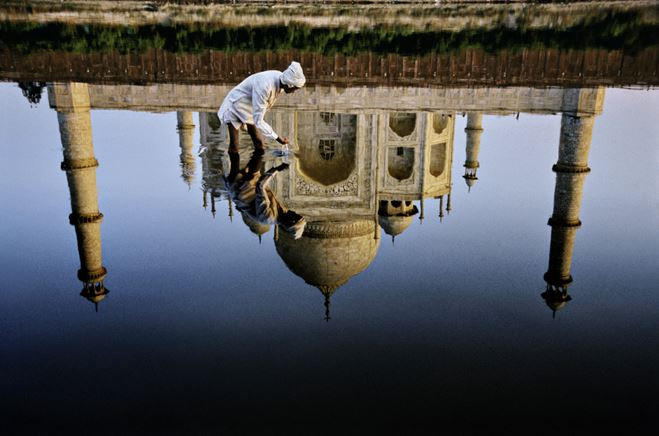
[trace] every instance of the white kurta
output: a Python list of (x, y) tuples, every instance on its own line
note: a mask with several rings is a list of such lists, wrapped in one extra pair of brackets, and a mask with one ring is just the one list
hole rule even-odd
[(266, 111), (273, 106), (277, 98), (283, 91), (280, 85), (281, 72), (274, 70), (257, 73), (249, 76), (227, 94), (219, 110), (218, 116), (222, 122), (231, 123), (236, 129), (240, 129), (244, 124), (253, 124), (268, 138), (276, 140), (279, 136), (264, 119)]

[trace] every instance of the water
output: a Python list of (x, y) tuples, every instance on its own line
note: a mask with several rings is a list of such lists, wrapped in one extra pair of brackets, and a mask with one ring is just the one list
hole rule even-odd
[[(428, 432), (454, 427), (466, 431), (491, 425), (537, 432), (616, 425), (629, 429), (650, 428), (657, 405), (659, 321), (657, 284), (657, 154), (659, 93), (643, 81), (600, 76), (601, 83), (563, 86), (551, 77), (542, 88), (534, 82), (498, 84), (420, 86), (411, 75), (405, 88), (380, 76), (372, 85), (351, 81), (349, 71), (332, 84), (318, 71), (307, 88), (280, 99), (267, 116), (276, 131), (291, 139), (290, 154), (282, 157), (271, 143), (263, 160), (266, 170), (287, 159), (291, 167), (277, 175), (272, 190), (282, 204), (306, 217), (305, 235), (297, 241), (273, 225), (259, 236), (245, 223), (223, 184), (231, 166), (226, 141), (213, 115), (232, 83), (194, 79), (184, 83), (164, 77), (144, 84), (121, 78), (121, 67), (107, 61), (114, 78), (69, 77), (62, 72), (19, 72), (29, 81), (45, 81), (41, 103), (28, 102), (15, 82), (0, 83), (1, 210), (0, 214), (2, 282), (0, 296), (2, 414), (7, 432), (164, 433), (369, 431)], [(240, 164), (246, 165), (252, 150), (248, 136), (242, 133)], [(633, 90), (605, 87), (614, 78), (632, 80)], [(635, 72), (652, 71), (653, 65), (644, 63)]]

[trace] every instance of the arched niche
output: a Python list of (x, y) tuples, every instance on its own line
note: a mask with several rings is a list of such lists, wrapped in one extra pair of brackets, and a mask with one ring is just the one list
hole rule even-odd
[(411, 147), (396, 147), (389, 149), (388, 158), (388, 172), (390, 176), (400, 181), (408, 179), (412, 176), (414, 168), (415, 156), (415, 150)]
[(445, 130), (449, 123), (450, 115), (443, 114), (439, 113), (434, 113), (432, 118), (432, 125), (434, 133), (441, 134)]
[(438, 177), (442, 175), (444, 171), (446, 166), (447, 152), (447, 145), (444, 141), (444, 143), (434, 144), (431, 147), (430, 154), (430, 164), (429, 169), (431, 176)]
[(416, 127), (416, 118), (417, 118), (415, 113), (389, 113), (389, 127), (398, 137), (403, 138), (411, 135), (414, 131)]
[(338, 183), (349, 178), (356, 166), (356, 115), (327, 112), (298, 113), (298, 133), (297, 142), (299, 150), (297, 155), (299, 171), (312, 181), (326, 186)]

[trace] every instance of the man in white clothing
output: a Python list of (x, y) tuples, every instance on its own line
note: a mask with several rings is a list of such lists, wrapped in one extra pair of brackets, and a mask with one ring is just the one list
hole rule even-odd
[(263, 137), (276, 140), (281, 144), (288, 144), (288, 139), (277, 134), (269, 124), (264, 121), (265, 112), (272, 107), (282, 91), (286, 93), (291, 93), (304, 86), (306, 80), (301, 67), (299, 63), (294, 61), (284, 72), (273, 70), (252, 74), (231, 90), (222, 103), (218, 115), (221, 122), (226, 123), (229, 132), (230, 146), (229, 150), (231, 154), (238, 151), (239, 129), (246, 128), (256, 149), (264, 149)]

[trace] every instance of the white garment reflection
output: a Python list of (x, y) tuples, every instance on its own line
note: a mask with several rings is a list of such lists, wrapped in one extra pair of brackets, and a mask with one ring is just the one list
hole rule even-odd
[[(302, 236), (307, 221), (300, 215), (293, 211), (288, 209), (281, 203), (272, 190), (271, 185), (278, 172), (288, 169), (289, 165), (284, 163), (270, 169), (262, 174), (264, 151), (256, 148), (245, 168), (240, 169), (240, 153), (229, 151), (231, 169), (226, 181), (227, 189), (238, 210), (243, 215), (243, 219), (248, 226), (263, 229), (262, 234), (269, 230), (270, 225), (277, 225), (297, 239)], [(258, 226), (268, 226), (263, 228)]]

